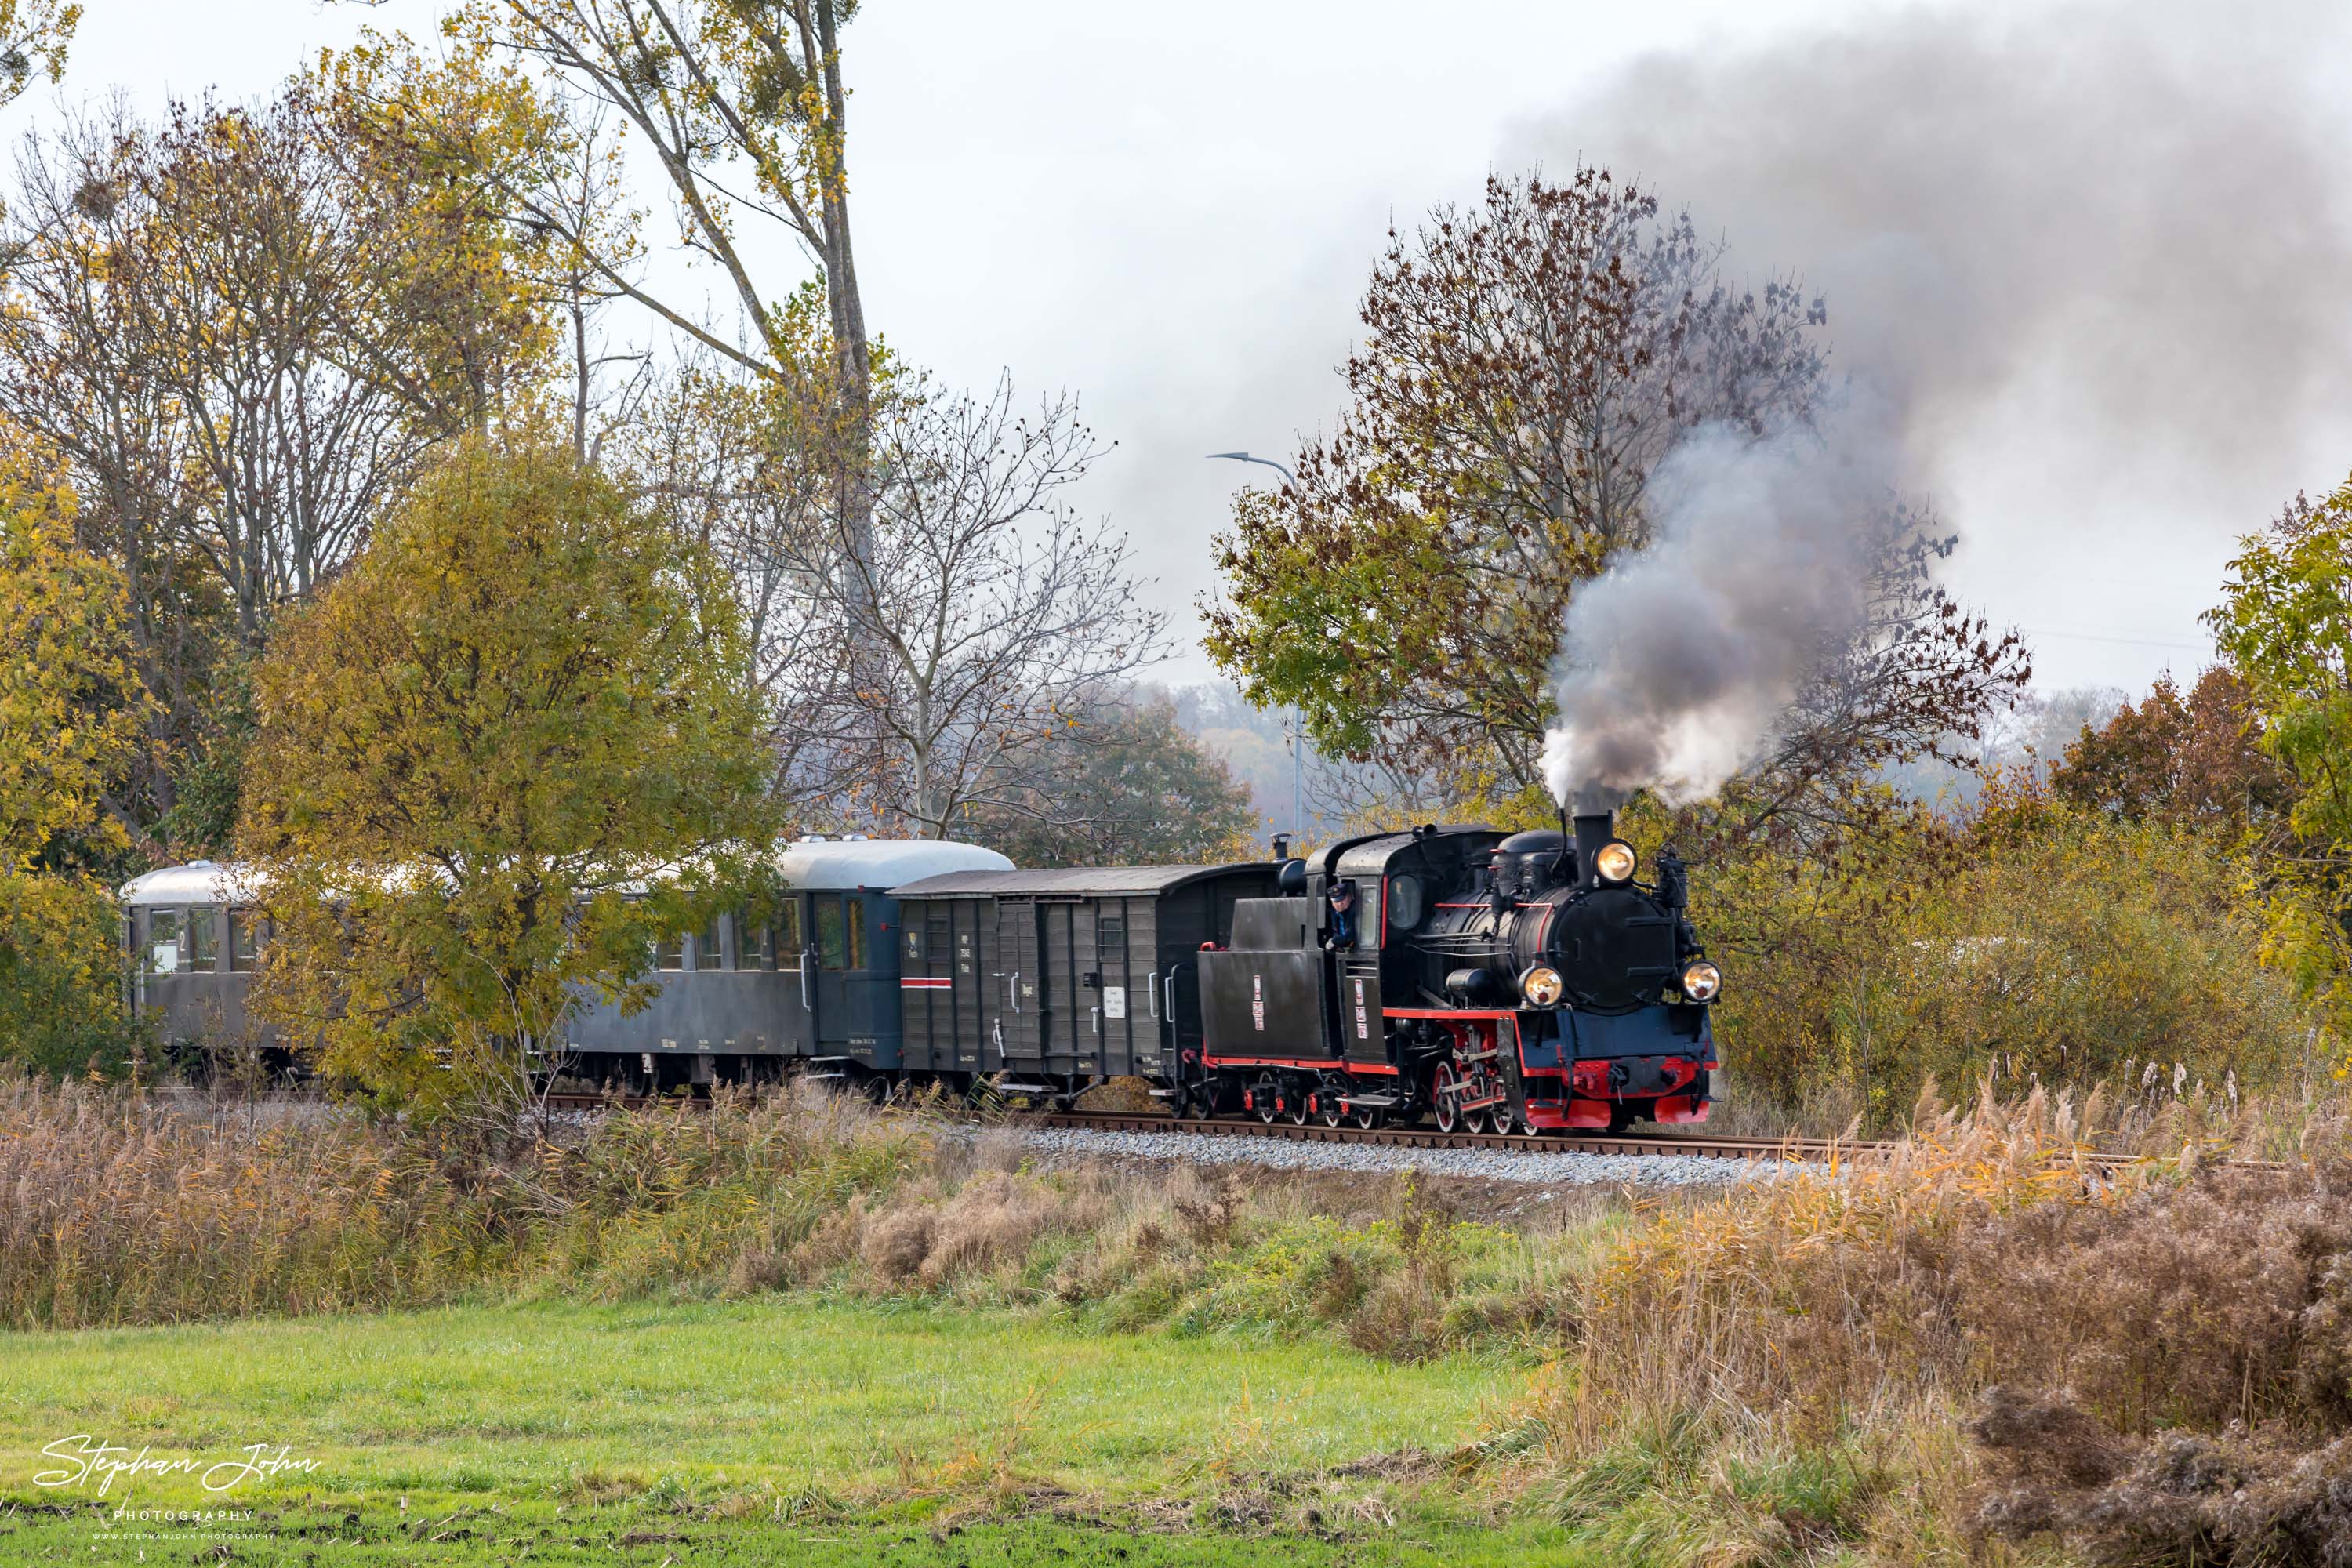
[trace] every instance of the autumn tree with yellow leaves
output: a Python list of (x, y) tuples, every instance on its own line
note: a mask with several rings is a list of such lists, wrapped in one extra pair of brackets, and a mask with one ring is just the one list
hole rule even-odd
[(74, 535), (76, 499), (57, 477), (54, 458), (16, 431), (0, 431), (0, 603), (8, 612), (0, 617), (0, 1058), (60, 1072), (121, 1067), (129, 1050), (109, 889), (90, 865), (123, 847), (124, 834), (105, 806), (142, 748), (145, 698), (130, 654), (122, 574), (106, 559), (79, 546)]
[(389, 1102), (429, 1110), (499, 1085), (520, 1083), (541, 1050), (561, 1047), (563, 1020), (586, 999), (642, 1004), (653, 942), (747, 891), (753, 858), (772, 835), (757, 705), (743, 676), (740, 622), (705, 553), (645, 517), (620, 489), (555, 441), (471, 439), (414, 489), (351, 571), (282, 627), (258, 676), (259, 732), (248, 763), (241, 848), (262, 879), (276, 936), (255, 994), (257, 1007), (326, 1070)]

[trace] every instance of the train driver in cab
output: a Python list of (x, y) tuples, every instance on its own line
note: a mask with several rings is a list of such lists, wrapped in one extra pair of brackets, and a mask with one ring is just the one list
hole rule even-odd
[(1334, 949), (1351, 948), (1356, 944), (1355, 924), (1356, 888), (1353, 879), (1343, 879), (1333, 881), (1328, 895), (1329, 909), (1329, 946)]

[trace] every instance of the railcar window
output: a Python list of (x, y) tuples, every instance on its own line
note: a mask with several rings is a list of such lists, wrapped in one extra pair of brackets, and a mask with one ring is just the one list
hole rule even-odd
[(1126, 941), (1124, 917), (1110, 917), (1098, 920), (1097, 939), (1097, 952), (1106, 957), (1124, 953)]
[(788, 895), (780, 907), (777, 924), (778, 949), (790, 967), (798, 968), (803, 947), (801, 898), (797, 895)]
[(747, 969), (772, 970), (775, 968), (775, 947), (772, 930), (767, 926), (754, 923), (747, 913), (740, 912), (734, 917), (738, 967)]
[(867, 968), (865, 954), (865, 923), (862, 900), (852, 898), (844, 900), (847, 942), (847, 968), (852, 971), (862, 971)]
[(231, 969), (236, 972), (250, 972), (256, 967), (260, 945), (260, 916), (254, 910), (231, 909), (228, 915)]
[(846, 967), (847, 948), (841, 900), (830, 896), (818, 899), (815, 904), (817, 945), (821, 968), (828, 971), (838, 971)]
[(656, 948), (656, 967), (665, 971), (680, 971), (685, 969), (685, 938), (682, 933), (663, 936), (657, 941)]
[(187, 968), (184, 941), (186, 916), (184, 910), (157, 908), (151, 912), (147, 951), (149, 973), (172, 974)]
[(189, 911), (188, 940), (188, 962), (191, 968), (208, 973), (216, 967), (217, 947), (215, 921), (216, 906), (193, 906)]
[(697, 939), (696, 957), (698, 969), (713, 970), (724, 968), (724, 953), (719, 919), (714, 915)]

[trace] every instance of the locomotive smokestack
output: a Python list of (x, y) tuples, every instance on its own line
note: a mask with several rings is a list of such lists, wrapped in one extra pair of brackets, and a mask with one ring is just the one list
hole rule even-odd
[(1589, 888), (1597, 884), (1596, 866), (1598, 851), (1614, 837), (1612, 811), (1576, 815), (1573, 823), (1579, 885)]

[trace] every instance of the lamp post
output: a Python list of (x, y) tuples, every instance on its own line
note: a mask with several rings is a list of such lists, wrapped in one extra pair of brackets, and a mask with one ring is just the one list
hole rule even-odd
[[(1293, 829), (1304, 837), (1303, 778), (1303, 714), (1298, 705), (1294, 703), (1292, 741), (1293, 768)], [(1213, 459), (1225, 459), (1266, 466), (1282, 474), (1286, 481), (1296, 486), (1295, 475), (1285, 466), (1270, 459), (1253, 456), (1244, 450), (1206, 455)]]

